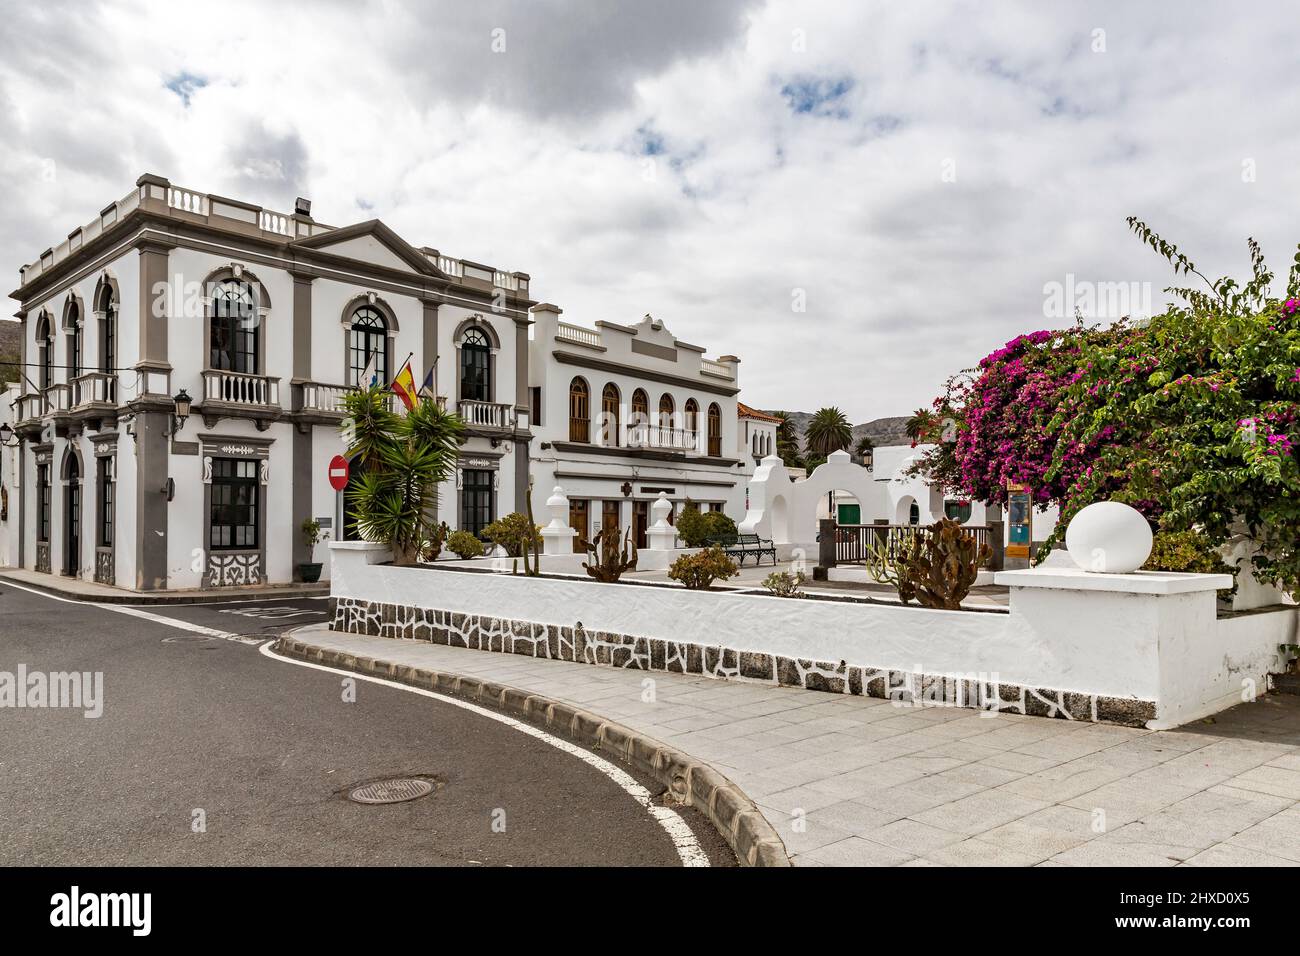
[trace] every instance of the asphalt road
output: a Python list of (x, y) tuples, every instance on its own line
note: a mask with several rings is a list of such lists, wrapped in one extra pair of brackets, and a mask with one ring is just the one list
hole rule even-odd
[[(0, 707), (0, 864), (93, 865), (135, 864), (316, 865), (682, 865), (682, 857), (664, 827), (612, 779), (576, 757), (488, 717), (409, 692), (357, 681), (355, 702), (345, 702), (342, 676), (269, 660), (255, 644), (205, 637), (100, 605), (65, 602), (0, 584), (0, 672), (86, 671), (103, 673), (103, 716), (87, 719), (80, 710)], [(234, 633), (273, 636), (284, 629), (324, 618), (325, 601), (296, 600), (151, 607), (148, 612)], [(390, 777), (420, 777), (436, 785), (433, 795), (401, 804), (364, 806), (345, 798), (354, 785)], [(689, 808), (676, 808), (714, 865), (735, 865), (734, 857), (707, 821)], [(664, 788), (648, 778), (623, 768), (654, 795)]]

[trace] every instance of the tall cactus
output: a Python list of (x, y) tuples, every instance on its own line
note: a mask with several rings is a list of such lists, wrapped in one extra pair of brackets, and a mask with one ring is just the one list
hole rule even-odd
[(913, 598), (926, 607), (957, 610), (973, 586), (980, 568), (991, 556), (989, 545), (978, 543), (975, 537), (954, 520), (943, 518), (934, 524), (926, 534), (916, 536), (909, 552), (901, 563), (897, 587), (902, 601), (906, 603)]
[(624, 535), (621, 554), (619, 550), (619, 529), (615, 528), (614, 533), (610, 538), (606, 536), (607, 529), (603, 528), (588, 542), (584, 542), (584, 546), (591, 560), (582, 564), (588, 575), (599, 581), (609, 583), (616, 582), (625, 571), (635, 570), (637, 563), (637, 551), (635, 543), (631, 541), (631, 527)]

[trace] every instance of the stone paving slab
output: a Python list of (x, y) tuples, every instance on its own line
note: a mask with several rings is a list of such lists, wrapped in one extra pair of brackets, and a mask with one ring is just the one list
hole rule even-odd
[(336, 633), (317, 625), (292, 632), (293, 639), (319, 647), (498, 682), (535, 694), (574, 703), (711, 764), (751, 798), (781, 837), (795, 865), (1125, 866), (1300, 865), (1300, 698), (1276, 694), (1183, 728), (1162, 732), (944, 707), (916, 707), (870, 698), (671, 673), (645, 672), (496, 654), (420, 642)]

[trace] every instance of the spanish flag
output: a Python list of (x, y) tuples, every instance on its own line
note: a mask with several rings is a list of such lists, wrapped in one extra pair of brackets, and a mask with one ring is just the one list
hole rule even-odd
[(401, 398), (408, 411), (412, 409), (418, 400), (413, 374), (409, 356), (390, 385), (391, 389)]

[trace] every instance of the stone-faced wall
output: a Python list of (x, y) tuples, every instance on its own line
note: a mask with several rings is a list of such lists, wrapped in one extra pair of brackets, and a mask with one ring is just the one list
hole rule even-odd
[(519, 654), (565, 661), (653, 671), (698, 674), (714, 678), (753, 680), (826, 692), (864, 695), (916, 706), (951, 705), (1040, 716), (1141, 726), (1155, 717), (1155, 702), (1004, 683), (979, 678), (965, 679), (837, 662), (792, 658), (774, 654), (583, 628), (342, 597), (331, 597), (330, 610), (333, 630), (405, 640), (416, 640), (489, 652)]

